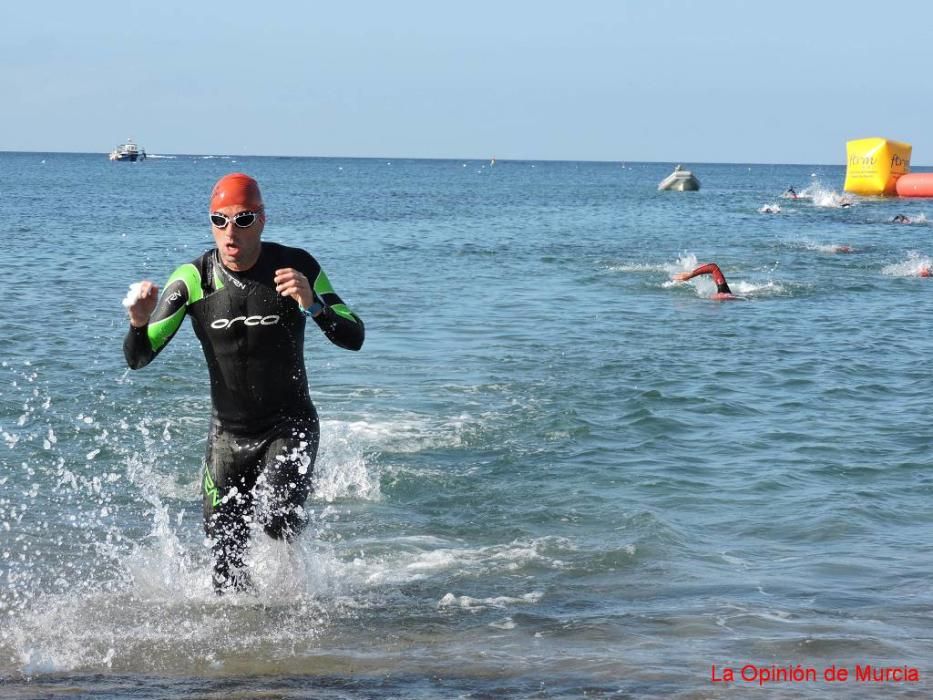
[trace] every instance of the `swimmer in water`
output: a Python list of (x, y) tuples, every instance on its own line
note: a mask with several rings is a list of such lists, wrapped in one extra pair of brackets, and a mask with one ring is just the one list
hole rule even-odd
[(741, 298), (732, 293), (724, 276), (717, 264), (713, 263), (708, 263), (699, 266), (690, 272), (679, 272), (674, 275), (673, 279), (679, 281), (686, 281), (698, 276), (706, 274), (710, 274), (717, 287), (717, 292), (710, 298), (717, 301), (737, 300)]
[(893, 217), (891, 221), (893, 223), (909, 224), (912, 223), (910, 218), (902, 214), (898, 214)]

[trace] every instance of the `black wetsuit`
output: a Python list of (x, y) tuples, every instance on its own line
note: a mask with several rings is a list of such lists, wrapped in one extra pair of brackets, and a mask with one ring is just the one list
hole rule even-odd
[(303, 353), (306, 316), (294, 300), (277, 294), (273, 278), (277, 269), (292, 267), (306, 276), (324, 310), (313, 319), (328, 338), (340, 347), (358, 351), (364, 340), (364, 325), (334, 291), (317, 261), (304, 250), (263, 242), (258, 262), (246, 272), (232, 272), (220, 262), (216, 248), (177, 269), (169, 280), (147, 327), (131, 328), (124, 341), (125, 357), (134, 370), (145, 366), (167, 345), (187, 314), (203, 347), (210, 375), (213, 410), (203, 481), (205, 529), (213, 544), (215, 585), (219, 590), (244, 584), (243, 559), (248, 543), (250, 520), (254, 519), (274, 538), (290, 538), (297, 534), (307, 521), (302, 506), (309, 493), (319, 438), (318, 419), (309, 394)]

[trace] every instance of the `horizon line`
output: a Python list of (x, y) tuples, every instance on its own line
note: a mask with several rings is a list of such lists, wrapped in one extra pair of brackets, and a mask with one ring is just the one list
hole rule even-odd
[[(676, 160), (571, 159), (563, 158), (517, 158), (471, 157), (375, 156), (293, 155), (271, 154), (216, 153), (146, 153), (147, 157), (159, 156), (163, 157), (198, 156), (253, 158), (356, 160), (406, 160), (429, 161), (481, 161), (494, 160), (498, 162), (600, 163), (611, 164), (617, 163), (624, 165), (628, 163), (651, 164), (667, 164), (671, 163), (721, 165), (768, 165), (838, 167), (846, 166), (844, 162), (835, 163), (799, 162), (730, 161)], [(75, 155), (106, 156), (107, 152), (89, 151), (45, 151), (2, 149), (0, 154)], [(916, 167), (929, 167), (924, 164)]]
[[(541, 158), (454, 157), (396, 156), (352, 156), (219, 153), (146, 153), (147, 157), (162, 158), (168, 157), (263, 158), (295, 159), (344, 160), (395, 160), (418, 161), (450, 161), (454, 162), (495, 160), (497, 162), (559, 163), (632, 164), (695, 164), (702, 165), (771, 166), (846, 167), (846, 162), (833, 163), (803, 162), (729, 161), (679, 160), (646, 160)], [(92, 151), (42, 151), (6, 149), (0, 149), (0, 154), (71, 155), (86, 155), (91, 156), (106, 155), (106, 152)], [(928, 168), (933, 166), (925, 164), (915, 164), (919, 168)]]

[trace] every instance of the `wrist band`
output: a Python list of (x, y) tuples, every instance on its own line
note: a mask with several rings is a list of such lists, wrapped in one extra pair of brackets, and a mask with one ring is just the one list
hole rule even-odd
[(316, 316), (319, 312), (323, 312), (324, 308), (323, 304), (320, 301), (316, 301), (306, 308), (299, 307), (302, 312), (307, 316)]

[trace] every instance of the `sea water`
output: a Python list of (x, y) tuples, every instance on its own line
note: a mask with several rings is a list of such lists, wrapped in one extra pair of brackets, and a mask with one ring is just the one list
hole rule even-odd
[[(933, 204), (924, 200), (843, 197), (841, 166), (689, 164), (703, 184), (695, 194), (656, 191), (674, 164), (176, 156), (113, 164), (102, 155), (0, 153), (0, 220), (5, 222), (0, 307), (0, 688), (3, 697), (685, 697), (727, 697), (738, 686), (767, 686), (771, 696), (925, 696), (930, 690), (933, 389), (929, 367), (933, 280), (917, 275), (933, 256)], [(206, 199), (215, 179), (242, 170), (261, 181), (269, 216), (264, 238), (312, 251), (343, 298), (365, 320), (367, 339), (359, 354), (340, 350), (309, 325), (306, 348), (311, 393), (323, 423), (309, 528), (292, 547), (257, 536), (250, 556), (255, 592), (215, 598), (202, 526), (199, 485), (210, 406), (206, 366), (188, 323), (150, 367), (130, 372), (122, 355), (127, 285), (147, 278), (161, 285), (174, 269), (212, 246)], [(743, 301), (716, 303), (709, 276), (675, 284), (672, 274), (714, 260)], [(916, 669), (920, 681), (865, 680), (864, 666)], [(818, 672), (819, 680), (768, 681), (760, 669), (800, 668)], [(829, 668), (848, 668), (849, 681), (826, 680)], [(803, 198), (781, 198), (791, 184)], [(915, 223), (889, 223), (900, 212)]]

